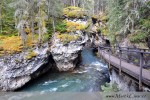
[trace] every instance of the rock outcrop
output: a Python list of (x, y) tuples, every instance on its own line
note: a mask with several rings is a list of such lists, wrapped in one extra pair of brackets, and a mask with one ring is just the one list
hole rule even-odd
[(54, 60), (55, 60), (57, 67), (59, 71), (70, 71), (74, 69), (78, 63), (79, 62), (80, 62), (81, 51), (82, 51), (85, 45), (88, 40), (88, 35), (83, 33), (82, 31), (78, 31), (71, 33), (74, 35), (78, 35), (79, 38), (77, 40), (69, 42), (70, 43), (64, 44), (63, 45), (63, 41), (62, 43), (59, 38), (58, 40), (56, 36), (57, 34), (57, 33), (53, 36), (51, 50), (52, 55)]
[[(83, 31), (88, 25), (88, 22), (86, 18), (79, 19), (77, 18), (71, 19), (67, 18), (66, 21), (71, 24), (69, 25), (74, 25), (75, 30), (70, 29), (70, 31), (66, 31), (69, 33), (62, 33), (62, 34), (58, 36), (58, 33), (55, 33), (52, 38), (51, 47), (49, 47), (48, 43), (46, 44), (42, 44), (43, 46), (28, 52), (24, 52), (7, 56), (0, 57), (0, 90), (5, 91), (13, 91), (20, 88), (33, 79), (48, 71), (51, 68), (56, 68), (60, 71), (71, 71), (78, 65), (81, 60), (81, 52), (84, 48), (86, 44), (89, 39), (88, 35)], [(60, 40), (64, 38), (64, 41)]]
[[(19, 88), (20, 88), (26, 84), (26, 83), (42, 74), (49, 70), (53, 65), (54, 62), (51, 60), (53, 60), (51, 55), (49, 51), (48, 45), (45, 44), (44, 46), (36, 49), (31, 52), (33, 52), (37, 55), (33, 57), (26, 57), (28, 56), (28, 52), (21, 53), (3, 57), (0, 58), (0, 90), (3, 91), (13, 91)], [(52, 63), (49, 63), (50, 62)]]

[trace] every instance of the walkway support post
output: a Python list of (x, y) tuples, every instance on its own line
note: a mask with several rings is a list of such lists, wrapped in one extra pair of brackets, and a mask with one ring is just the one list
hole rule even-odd
[(143, 63), (143, 53), (140, 53), (140, 68), (139, 81), (139, 89), (141, 92), (142, 88), (142, 75)]
[[(102, 53), (99, 52), (101, 52), (100, 49), (102, 48), (98, 47), (98, 54), (102, 60)], [(101, 55), (100, 56), (100, 54), (101, 54)]]
[(108, 49), (109, 51), (108, 50), (109, 58), (109, 69), (111, 69), (110, 58), (110, 51), (112, 50)]
[(120, 46), (119, 49), (119, 56), (120, 60), (119, 71), (119, 75), (121, 75), (121, 60), (122, 52)]

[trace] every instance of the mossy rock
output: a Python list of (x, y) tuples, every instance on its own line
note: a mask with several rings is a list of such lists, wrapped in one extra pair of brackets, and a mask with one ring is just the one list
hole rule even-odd
[(96, 15), (94, 15), (93, 14), (92, 19), (95, 23), (96, 20), (96, 22), (100, 22), (100, 21), (104, 23), (106, 23), (108, 19), (108, 18), (105, 13), (100, 13)]
[(64, 21), (65, 24), (66, 22), (67, 31), (68, 33), (72, 31), (81, 30), (85, 30), (87, 27), (87, 25), (82, 24), (74, 22), (68, 21)]
[(64, 34), (59, 34), (55, 37), (58, 39), (62, 42), (64, 43), (62, 44), (66, 44), (72, 41), (75, 41), (80, 37), (76, 35)]
[(29, 52), (27, 56), (25, 58), (28, 60), (32, 59), (32, 58), (37, 56), (37, 52), (36, 54), (33, 50), (32, 52)]
[(114, 84), (109, 83), (105, 83), (107, 84), (101, 86), (101, 87), (104, 93), (105, 92), (118, 92), (119, 90), (117, 84), (118, 83), (112, 83)]
[(84, 16), (88, 16), (87, 15), (84, 9), (79, 7), (71, 6), (70, 7), (64, 8), (63, 13), (64, 16), (70, 18), (83, 18)]

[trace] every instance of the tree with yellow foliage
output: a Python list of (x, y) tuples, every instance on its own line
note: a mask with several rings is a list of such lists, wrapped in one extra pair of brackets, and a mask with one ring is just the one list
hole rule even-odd
[(41, 43), (44, 37), (44, 32), (45, 34), (47, 30), (46, 27), (46, 23), (45, 22), (47, 18), (47, 16), (44, 10), (44, 6), (45, 0), (41, 0), (41, 1), (37, 3), (38, 9), (39, 7), (38, 12), (37, 17), (36, 17), (38, 21), (38, 29), (39, 39), (39, 43)]

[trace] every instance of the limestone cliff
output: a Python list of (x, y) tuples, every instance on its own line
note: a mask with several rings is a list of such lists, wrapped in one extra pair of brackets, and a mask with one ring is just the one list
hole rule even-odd
[(9, 56), (1, 57), (0, 60), (0, 90), (3, 91), (13, 91), (17, 89), (22, 87), (23, 86), (28, 82), (42, 74), (49, 70), (53, 65), (54, 67), (54, 62), (48, 48), (48, 45), (45, 44), (44, 46), (31, 51), (35, 53), (34, 57), (29, 57), (29, 52), (25, 52), (17, 54), (14, 54)]
[(73, 70), (80, 61), (81, 50), (82, 51), (84, 47), (84, 46), (88, 39), (88, 36), (81, 31), (77, 31), (75, 32), (71, 35), (75, 35), (75, 33), (78, 37), (78, 39), (69, 42), (64, 44), (61, 40), (57, 38), (57, 33), (53, 36), (51, 50), (52, 55), (54, 60), (55, 60), (57, 67), (59, 71), (68, 71)]

